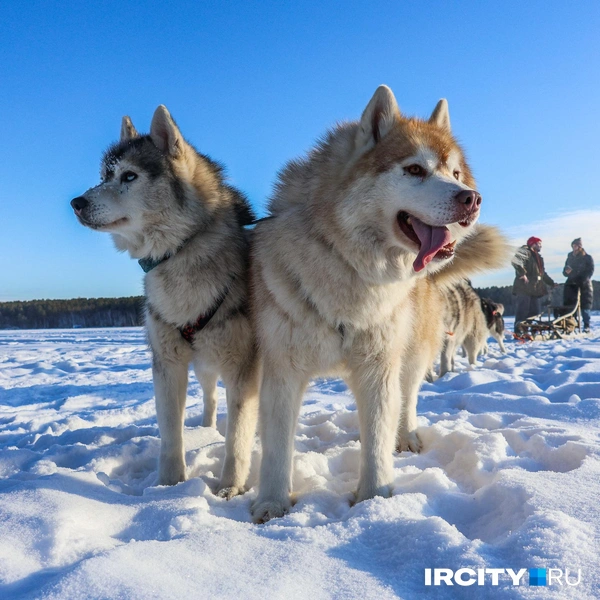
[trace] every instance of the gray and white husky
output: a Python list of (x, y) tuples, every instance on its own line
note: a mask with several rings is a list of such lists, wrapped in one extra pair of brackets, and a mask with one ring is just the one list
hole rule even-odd
[(482, 201), (463, 153), (452, 134), (446, 100), (439, 102), (429, 120), (402, 117), (390, 88), (379, 87), (358, 121), (337, 126), (303, 159), (292, 161), (282, 170), (269, 207), (273, 218), (258, 225), (253, 243), (252, 276), (252, 300), (257, 336), (264, 370), (260, 397), (260, 418), (263, 455), (258, 496), (253, 508), (253, 519), (259, 523), (282, 515), (290, 508), (291, 472), (295, 429), (305, 387), (314, 375), (341, 374), (356, 397), (359, 418), (361, 457), (357, 501), (391, 493), (393, 478), (392, 457), (395, 444), (398, 450), (420, 450), (416, 408), (418, 389), (441, 344), (441, 285), (499, 265), (509, 256), (509, 245), (494, 228), (476, 225)]
[[(504, 332), (505, 328), (503, 316), (504, 312), (504, 305), (496, 302), (488, 298), (481, 298), (481, 305), (482, 311), (485, 317), (489, 333), (498, 343), (503, 354), (507, 352), (504, 343)], [(487, 353), (487, 343), (483, 353)]]
[(448, 372), (454, 371), (456, 350), (462, 346), (470, 365), (475, 365), (477, 357), (484, 352), (487, 345), (487, 339), (489, 332), (480, 298), (467, 280), (461, 280), (449, 288), (443, 296), (444, 300), (444, 314), (443, 318), (445, 337), (441, 353), (439, 377), (441, 377)]
[(220, 375), (226, 387), (228, 414), (225, 458), (218, 494), (228, 497), (244, 491), (256, 425), (259, 372), (253, 330), (248, 314), (248, 269), (249, 241), (243, 226), (254, 219), (248, 204), (240, 192), (226, 183), (221, 166), (198, 152), (186, 141), (166, 108), (160, 105), (154, 114), (149, 135), (139, 135), (128, 117), (123, 117), (120, 142), (109, 148), (101, 162), (101, 183), (70, 202), (81, 224), (93, 229), (110, 233), (117, 249), (137, 259), (146, 273), (144, 281), (146, 301), (145, 321), (153, 358), (152, 365), (158, 422), (161, 438), (158, 484), (175, 484), (186, 479), (183, 432), (189, 363), (192, 363), (203, 390), (204, 402), (203, 426), (216, 427), (216, 382)]

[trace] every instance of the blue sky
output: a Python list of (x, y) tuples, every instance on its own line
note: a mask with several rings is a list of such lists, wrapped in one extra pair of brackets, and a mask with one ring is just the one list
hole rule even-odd
[[(260, 214), (278, 169), (288, 160), (302, 154), (334, 121), (357, 118), (379, 83), (392, 87), (403, 112), (427, 117), (440, 97), (448, 97), (453, 129), (466, 148), (484, 199), (482, 220), (499, 225), (518, 241), (529, 232), (543, 238), (550, 271), (557, 279), (571, 239), (583, 234), (585, 247), (600, 260), (600, 199), (598, 190), (600, 65), (600, 2), (560, 2), (240, 2), (24, 2), (4, 1), (0, 26), (0, 100), (3, 140), (0, 156), (0, 300), (141, 294), (142, 274), (134, 260), (115, 252), (108, 235), (85, 229), (76, 222), (69, 205), (70, 199), (98, 182), (99, 157), (106, 146), (117, 138), (122, 114), (130, 114), (138, 130), (147, 131), (155, 106), (166, 103), (185, 135), (197, 148), (225, 164), (232, 182), (246, 192)], [(512, 278), (508, 270), (475, 281), (481, 284), (509, 284)]]

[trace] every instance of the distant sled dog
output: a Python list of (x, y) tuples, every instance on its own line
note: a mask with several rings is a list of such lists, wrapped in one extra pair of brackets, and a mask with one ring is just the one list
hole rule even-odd
[(477, 357), (486, 349), (489, 331), (480, 298), (468, 281), (462, 279), (447, 289), (444, 295), (444, 322), (445, 336), (441, 352), (439, 377), (450, 371), (454, 371), (456, 350), (463, 347), (470, 365), (475, 365)]
[(204, 393), (203, 426), (216, 427), (216, 384), (219, 374), (226, 386), (228, 413), (225, 460), (219, 486), (220, 495), (228, 497), (244, 491), (255, 430), (258, 399), (258, 370), (254, 335), (247, 311), (249, 242), (243, 226), (251, 222), (254, 217), (245, 198), (239, 191), (225, 183), (221, 166), (198, 152), (186, 141), (166, 108), (160, 105), (154, 114), (149, 135), (139, 135), (128, 116), (123, 118), (120, 141), (105, 152), (101, 167), (102, 182), (70, 202), (78, 219), (85, 226), (110, 233), (117, 249), (137, 259), (145, 272), (146, 326), (153, 357), (152, 367), (161, 444), (158, 483), (166, 486), (186, 480), (183, 433), (189, 362), (193, 364)]
[(272, 218), (257, 225), (253, 246), (252, 271), (252, 303), (264, 370), (260, 402), (262, 457), (259, 493), (252, 510), (256, 523), (281, 516), (290, 508), (290, 485), (296, 423), (307, 382), (316, 375), (341, 374), (355, 396), (359, 417), (361, 456), (357, 501), (391, 493), (393, 449), (419, 451), (421, 443), (417, 434), (416, 393), (440, 346), (442, 334), (440, 288), (476, 272), (499, 267), (508, 256), (508, 243), (494, 228), (476, 225), (482, 202), (463, 152), (453, 137), (446, 100), (440, 100), (428, 121), (402, 117), (390, 88), (379, 86), (359, 121), (336, 126), (305, 158), (292, 161), (281, 172), (269, 207)]
[[(490, 335), (498, 342), (502, 353), (506, 353), (506, 349), (504, 345), (504, 334), (505, 326), (503, 317), (504, 311), (504, 305), (500, 303), (497, 303), (488, 298), (483, 298), (481, 301), (481, 306)], [(486, 345), (485, 352), (487, 352), (487, 343)]]

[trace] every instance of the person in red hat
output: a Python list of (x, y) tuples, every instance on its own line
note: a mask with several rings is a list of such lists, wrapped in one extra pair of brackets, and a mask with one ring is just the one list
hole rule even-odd
[(542, 312), (540, 299), (548, 293), (547, 286), (554, 286), (556, 282), (545, 272), (544, 261), (540, 253), (542, 246), (542, 239), (532, 236), (527, 240), (527, 244), (520, 248), (512, 262), (515, 272), (515, 279), (513, 285), (513, 293), (516, 297), (516, 306), (514, 332), (519, 333), (519, 326), (520, 322), (530, 317), (538, 315)]

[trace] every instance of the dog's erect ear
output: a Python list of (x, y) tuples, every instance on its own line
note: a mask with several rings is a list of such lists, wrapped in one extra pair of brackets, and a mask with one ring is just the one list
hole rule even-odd
[(430, 123), (435, 125), (450, 132), (451, 128), (448, 106), (448, 103), (446, 99), (440, 99), (435, 108), (429, 120)]
[(129, 140), (134, 138), (139, 137), (139, 135), (132, 122), (129, 116), (124, 116), (122, 119), (120, 137), (121, 142)]
[(160, 104), (153, 115), (150, 132), (150, 135), (153, 142), (159, 150), (173, 157), (177, 156), (182, 152), (184, 143), (183, 137), (179, 129), (175, 123), (166, 107)]
[(378, 143), (392, 128), (395, 121), (400, 114), (396, 100), (390, 88), (384, 85), (378, 87), (362, 115), (359, 125), (356, 142), (358, 147), (369, 146)]

